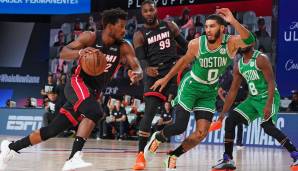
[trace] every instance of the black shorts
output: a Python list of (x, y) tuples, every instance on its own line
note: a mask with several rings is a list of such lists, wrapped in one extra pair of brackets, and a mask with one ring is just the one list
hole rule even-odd
[(101, 117), (103, 112), (102, 111), (101, 106), (97, 101), (97, 96), (96, 92), (89, 88), (83, 81), (83, 79), (78, 76), (72, 76), (70, 80), (66, 83), (64, 91), (67, 101), (60, 110), (60, 113), (66, 116), (71, 123), (75, 126), (85, 117), (94, 121), (95, 123)]
[(144, 96), (155, 96), (163, 100), (163, 101), (167, 101), (169, 95), (172, 94), (174, 98), (177, 94), (177, 91), (179, 83), (183, 76), (187, 71), (187, 69), (186, 68), (183, 72), (179, 72), (176, 76), (171, 79), (161, 93), (159, 91), (159, 89), (158, 89), (154, 91), (149, 88), (159, 79), (163, 78), (170, 70), (171, 69), (167, 69), (162, 71), (163, 74), (159, 76), (155, 77), (151, 77), (147, 76), (144, 78)]
[(177, 77), (173, 77), (168, 83), (161, 93), (159, 91), (159, 89), (158, 89), (154, 91), (149, 88), (159, 79), (163, 77), (152, 77), (146, 76), (146, 78), (144, 80), (144, 96), (154, 96), (159, 98), (164, 101), (167, 101), (169, 94), (173, 94), (171, 95), (176, 96), (178, 86), (177, 85)]

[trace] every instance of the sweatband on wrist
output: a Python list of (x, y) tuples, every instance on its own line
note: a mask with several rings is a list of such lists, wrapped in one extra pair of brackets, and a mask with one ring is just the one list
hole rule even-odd
[(183, 50), (186, 52), (188, 47), (188, 42), (180, 33), (179, 35), (175, 37), (175, 40), (182, 49)]
[(250, 32), (249, 31), (250, 36), (248, 38), (244, 39), (242, 39), (243, 41), (246, 45), (250, 45), (256, 41), (256, 39), (254, 35)]

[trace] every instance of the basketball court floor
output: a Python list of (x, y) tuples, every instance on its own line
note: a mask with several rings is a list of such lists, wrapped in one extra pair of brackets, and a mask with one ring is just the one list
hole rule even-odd
[[(94, 166), (83, 169), (79, 169), (79, 171), (125, 171), (132, 170), (131, 168), (135, 160), (137, 145), (137, 141), (97, 140), (93, 139), (89, 139), (85, 145), (83, 158), (88, 162), (92, 162)], [(61, 170), (66, 159), (68, 158), (73, 139), (69, 138), (55, 138), (36, 146), (22, 150), (20, 155), (18, 155), (15, 159), (11, 160), (6, 171), (56, 171)], [(246, 147), (242, 150), (235, 150), (235, 159), (237, 167), (237, 171), (290, 171), (289, 167), (291, 160), (286, 150), (271, 148)], [(200, 145), (195, 148), (178, 159), (177, 168), (178, 171), (210, 171), (211, 166), (222, 157), (223, 149), (224, 151), (223, 145)], [(162, 145), (156, 157), (152, 162), (148, 163), (147, 171), (163, 171), (162, 164), (166, 151), (175, 147), (177, 144), (172, 145), (167, 143)], [(4, 139), (15, 140), (17, 137), (0, 137), (0, 141)]]

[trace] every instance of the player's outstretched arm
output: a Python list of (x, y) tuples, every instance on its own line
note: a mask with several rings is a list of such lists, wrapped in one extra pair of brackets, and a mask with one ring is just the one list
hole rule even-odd
[[(79, 58), (80, 55), (84, 55), (86, 53), (92, 53), (98, 51), (97, 49), (89, 47), (87, 46), (92, 46), (94, 43), (96, 39), (96, 37), (95, 32), (86, 31), (81, 34), (80, 35), (78, 38), (67, 45), (63, 47), (62, 51), (60, 53), (60, 58), (68, 60), (74, 60), (78, 58)], [(86, 48), (87, 47), (89, 48)]]
[(194, 39), (189, 43), (188, 48), (188, 49), (185, 55), (180, 58), (177, 62), (172, 68), (166, 76), (165, 76), (161, 79), (157, 80), (151, 88), (151, 89), (156, 90), (159, 86), (159, 92), (161, 92), (166, 85), (167, 85), (168, 81), (176, 75), (179, 71), (183, 71), (189, 63), (191, 63), (194, 59), (199, 53), (199, 39)]
[(236, 97), (242, 81), (242, 77), (239, 71), (238, 65), (236, 62), (233, 69), (233, 80), (227, 96), (226, 96), (222, 112), (220, 113), (219, 120), (223, 120), (225, 116), (225, 113), (227, 113), (232, 105)]
[(256, 61), (257, 67), (263, 72), (264, 76), (265, 79), (268, 85), (268, 97), (263, 113), (264, 111), (264, 118), (266, 121), (268, 117), (269, 118), (271, 114), (273, 100), (275, 89), (275, 81), (273, 72), (271, 64), (268, 59), (268, 57), (264, 54), (260, 54)]

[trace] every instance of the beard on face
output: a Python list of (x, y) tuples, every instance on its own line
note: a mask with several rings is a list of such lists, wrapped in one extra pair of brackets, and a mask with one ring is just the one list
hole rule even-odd
[(209, 40), (207, 37), (207, 39), (210, 44), (214, 44), (220, 36), (220, 30), (218, 30), (215, 35), (213, 40)]
[(151, 21), (148, 21), (148, 19), (144, 18), (145, 23), (148, 25), (154, 25), (155, 24), (157, 20), (157, 16), (155, 14)]
[(109, 36), (117, 42), (119, 42), (124, 38), (119, 35), (117, 37), (117, 33), (113, 30), (114, 31), (109, 32)]

